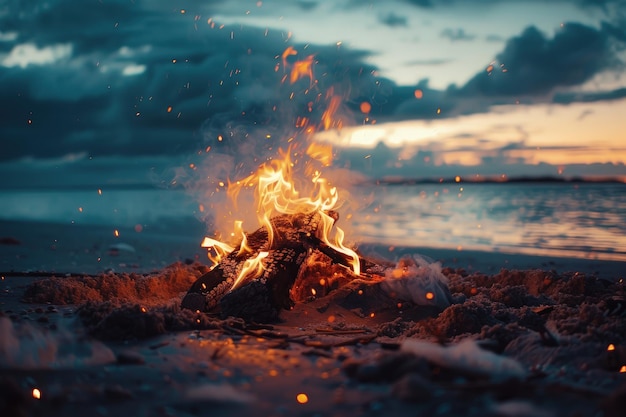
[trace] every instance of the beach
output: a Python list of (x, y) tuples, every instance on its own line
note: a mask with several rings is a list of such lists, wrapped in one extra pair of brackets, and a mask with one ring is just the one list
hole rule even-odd
[[(204, 231), (200, 223), (190, 222), (141, 230), (92, 226), (25, 222), (2, 222), (0, 323), (2, 334), (0, 407), (5, 415), (116, 415), (121, 414), (179, 416), (204, 415), (367, 415), (484, 415), (503, 416), (620, 415), (625, 397), (626, 373), (618, 372), (626, 362), (623, 311), (623, 263), (593, 259), (562, 258), (363, 244), (363, 255), (396, 259), (408, 253), (430, 258), (447, 278), (454, 303), (440, 311), (382, 298), (363, 284), (352, 284), (283, 311), (276, 323), (252, 323), (179, 309), (187, 287), (209, 269), (205, 250), (198, 246)], [(355, 304), (353, 294), (365, 289), (365, 296)]]

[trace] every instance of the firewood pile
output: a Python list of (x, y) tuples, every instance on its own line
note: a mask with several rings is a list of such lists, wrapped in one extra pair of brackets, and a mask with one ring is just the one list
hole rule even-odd
[[(318, 212), (308, 214), (280, 215), (272, 218), (273, 240), (269, 238), (267, 229), (262, 227), (245, 236), (247, 244), (227, 255), (215, 267), (195, 281), (180, 304), (185, 309), (218, 314), (223, 318), (231, 316), (242, 318), (247, 321), (266, 322), (276, 321), (282, 309), (290, 310), (296, 302), (304, 302), (322, 298), (332, 293), (341, 302), (350, 303), (350, 298), (355, 294), (363, 294), (365, 287), (371, 303), (373, 298), (378, 303), (396, 305), (398, 296), (385, 285), (385, 275), (394, 268), (395, 263), (368, 259), (360, 256), (361, 272), (358, 276), (351, 271), (349, 257), (325, 243), (320, 237), (321, 216)], [(261, 252), (264, 256), (261, 269), (256, 277), (245, 277), (235, 284), (248, 262), (258, 257)], [(446, 287), (439, 284), (437, 292), (441, 295), (437, 301), (444, 307), (449, 305), (450, 297)], [(338, 218), (337, 212), (328, 212), (329, 216), (336, 222)], [(366, 297), (360, 297), (361, 303), (367, 303)]]

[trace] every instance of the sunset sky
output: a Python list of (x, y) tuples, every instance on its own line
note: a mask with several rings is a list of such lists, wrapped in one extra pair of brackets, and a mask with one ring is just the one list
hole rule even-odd
[[(198, 164), (207, 148), (245, 161), (245, 155), (270, 154), (292, 135), (297, 116), (318, 117), (329, 88), (343, 99), (340, 112), (345, 121), (342, 131), (322, 132), (317, 138), (331, 141), (339, 151), (338, 163), (376, 177), (391, 175), (426, 177), (456, 175), (511, 175), (626, 176), (626, 0), (564, 0), (549, 2), (529, 0), (497, 0), (285, 1), (54, 0), (39, 2), (17, 1), (0, 6), (0, 173), (5, 179), (1, 187), (53, 187), (159, 183), (182, 177), (191, 162)], [(295, 61), (314, 56), (314, 86), (308, 78), (292, 84), (280, 80)], [(283, 63), (280, 55), (290, 46), (298, 53)], [(367, 115), (359, 109), (364, 101), (372, 107)]]

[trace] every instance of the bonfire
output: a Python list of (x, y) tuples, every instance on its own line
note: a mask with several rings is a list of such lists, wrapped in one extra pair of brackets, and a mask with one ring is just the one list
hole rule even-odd
[[(623, 415), (626, 392), (626, 329), (623, 279), (608, 279), (582, 273), (535, 269), (520, 271), (503, 269), (495, 275), (449, 267), (413, 253), (391, 260), (365, 255), (347, 242), (339, 222), (342, 205), (340, 187), (323, 174), (332, 163), (332, 146), (314, 141), (314, 131), (341, 127), (344, 121), (336, 116), (341, 98), (327, 93), (321, 121), (301, 116), (294, 122), (299, 132), (289, 138), (287, 147), (264, 160), (242, 177), (221, 181), (235, 206), (242, 196), (252, 194), (256, 204), (243, 207), (256, 215), (256, 224), (235, 220), (231, 232), (204, 238), (210, 263), (189, 261), (149, 273), (61, 274), (43, 271), (1, 274), (2, 305), (0, 323), (0, 415), (164, 415), (351, 415), (392, 415), (493, 416)], [(297, 52), (290, 47), (281, 55), (287, 83), (307, 77), (314, 88), (313, 56), (290, 63)]]

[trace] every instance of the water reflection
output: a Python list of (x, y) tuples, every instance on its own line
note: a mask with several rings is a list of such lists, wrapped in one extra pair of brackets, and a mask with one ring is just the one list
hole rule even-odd
[[(388, 185), (375, 188), (374, 201), (369, 207), (354, 216), (355, 240), (396, 245), (467, 249), (559, 256), (581, 256), (601, 259), (626, 260), (626, 184), (542, 184), (520, 183), (488, 184), (464, 184)], [(371, 191), (368, 186), (363, 193)]]

